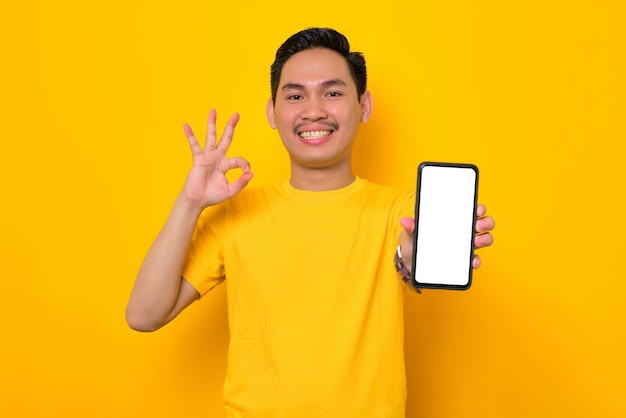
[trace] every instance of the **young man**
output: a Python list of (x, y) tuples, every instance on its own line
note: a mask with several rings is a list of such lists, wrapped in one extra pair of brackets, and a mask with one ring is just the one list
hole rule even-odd
[[(194, 301), (220, 283), (226, 282), (230, 333), (228, 370), (223, 394), (228, 417), (403, 417), (406, 397), (403, 345), (403, 297), (406, 284), (398, 277), (394, 264), (394, 250), (400, 244), (407, 268), (411, 265), (414, 193), (372, 184), (354, 175), (351, 164), (352, 147), (361, 123), (367, 122), (372, 112), (372, 97), (366, 89), (366, 66), (362, 54), (350, 51), (347, 38), (333, 30), (312, 28), (295, 34), (280, 47), (271, 70), (272, 97), (266, 107), (269, 124), (278, 131), (291, 160), (291, 179), (275, 186), (244, 189), (253, 176), (246, 159), (226, 157), (239, 116), (233, 115), (218, 143), (216, 129), (216, 111), (210, 111), (206, 145), (203, 151), (190, 128), (185, 126), (193, 156), (193, 167), (164, 227), (148, 253), (140, 271), (127, 308), (127, 321), (134, 330), (151, 331), (163, 326)], [(494, 222), (480, 205), (476, 225), (476, 248), (491, 245)], [(226, 171), (239, 168), (243, 173), (231, 184), (225, 177)]]

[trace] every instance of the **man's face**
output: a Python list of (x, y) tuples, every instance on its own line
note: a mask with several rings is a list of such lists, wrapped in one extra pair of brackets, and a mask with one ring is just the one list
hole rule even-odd
[(267, 106), (267, 114), (271, 127), (278, 130), (281, 138), (291, 158), (292, 167), (297, 166), (304, 168), (324, 168), (347, 164), (349, 169), (352, 147), (360, 123), (368, 121), (372, 106), (370, 94), (366, 92), (362, 98), (358, 97), (355, 84), (346, 61), (339, 53), (328, 49), (316, 48), (299, 52), (287, 60), (282, 70), (274, 105), (270, 100)]

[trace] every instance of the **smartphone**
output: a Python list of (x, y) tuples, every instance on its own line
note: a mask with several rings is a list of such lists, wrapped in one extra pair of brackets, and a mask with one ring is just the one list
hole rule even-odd
[(415, 224), (412, 273), (412, 285), (417, 288), (431, 288), (465, 290), (471, 286), (478, 184), (478, 168), (472, 164), (464, 164), (429, 162), (424, 162), (419, 165), (417, 180), (417, 194), (415, 212)]

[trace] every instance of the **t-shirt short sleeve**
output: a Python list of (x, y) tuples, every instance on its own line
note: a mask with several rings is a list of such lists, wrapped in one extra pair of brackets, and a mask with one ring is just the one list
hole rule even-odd
[(200, 295), (204, 295), (213, 288), (225, 280), (224, 272), (223, 253), (222, 254), (225, 217), (225, 205), (219, 205), (205, 209), (198, 222), (194, 231), (183, 268), (182, 277), (192, 285), (197, 290)]

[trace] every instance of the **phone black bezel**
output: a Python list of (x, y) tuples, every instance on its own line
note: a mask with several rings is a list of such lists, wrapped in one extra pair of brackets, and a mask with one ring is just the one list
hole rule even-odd
[(472, 261), (474, 254), (474, 247), (475, 225), (472, 225), (470, 241), (471, 240), (470, 254), (468, 266), (469, 267), (467, 284), (462, 285), (419, 282), (414, 273), (416, 270), (416, 257), (419, 221), (420, 205), (420, 198), (422, 174), (423, 169), (428, 166), (470, 169), (475, 172), (474, 193), (473, 219), (476, 219), (476, 213), (478, 197), (478, 185), (479, 171), (477, 165), (466, 163), (455, 163), (426, 161), (421, 163), (418, 168), (417, 175), (416, 201), (415, 206), (415, 229), (413, 239), (413, 244), (411, 284), (414, 288), (423, 289), (467, 290), (471, 287), (473, 275)]

